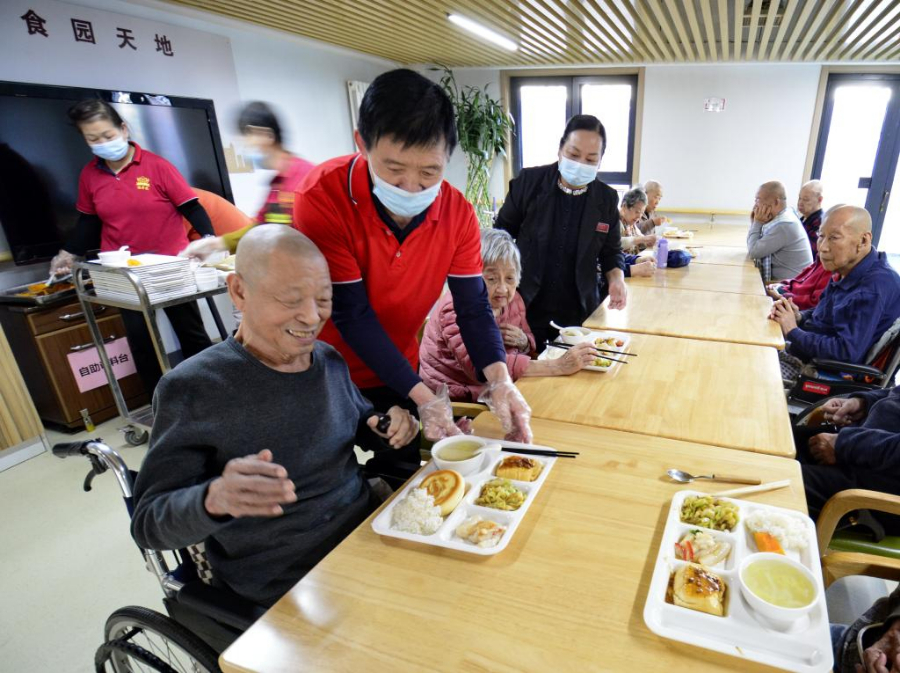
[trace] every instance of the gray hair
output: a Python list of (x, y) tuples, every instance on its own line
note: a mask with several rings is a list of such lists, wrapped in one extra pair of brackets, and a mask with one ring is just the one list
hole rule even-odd
[(813, 192), (814, 195), (820, 198), (823, 196), (823, 184), (821, 180), (815, 179), (809, 181), (802, 185), (801, 190), (807, 189)]
[(659, 192), (661, 188), (661, 184), (655, 180), (649, 180), (644, 183), (643, 188), (644, 191), (649, 194), (651, 192)]
[(505, 230), (489, 228), (481, 231), (481, 252), (484, 267), (502, 262), (512, 264), (515, 270), (517, 278), (521, 278), (521, 257), (520, 252), (511, 235)]
[(634, 187), (625, 193), (622, 198), (621, 205), (626, 208), (630, 209), (640, 202), (646, 205), (648, 202), (647, 194), (641, 187)]

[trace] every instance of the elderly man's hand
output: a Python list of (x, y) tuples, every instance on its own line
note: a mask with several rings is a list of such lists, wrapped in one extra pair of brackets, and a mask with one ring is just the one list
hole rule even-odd
[(248, 516), (271, 517), (283, 514), (282, 505), (295, 502), (297, 498), (293, 481), (289, 479), (286, 469), (280, 465), (273, 463), (273, 453), (267, 449), (254, 454), (228, 461), (221, 476), (210, 483), (204, 503), (206, 511), (213, 516), (223, 516), (228, 515), (236, 518)]
[(386, 433), (378, 432), (377, 427), (379, 418), (376, 414), (367, 419), (367, 425), (379, 436), (387, 440), (393, 449), (401, 448), (409, 444), (415, 437), (419, 429), (418, 420), (406, 410), (394, 405), (387, 413), (391, 421)]
[(883, 635), (880, 640), (864, 651), (863, 656), (863, 665), (856, 664), (856, 673), (885, 673), (900, 670), (900, 620), (895, 620)]
[(798, 326), (796, 314), (789, 300), (783, 298), (778, 300), (774, 303), (769, 315), (769, 319), (776, 321), (781, 328), (783, 335), (787, 335)]
[(860, 421), (865, 417), (866, 411), (866, 403), (860, 398), (834, 398), (829, 400), (822, 406), (825, 420), (837, 426), (842, 426), (851, 424)]
[(809, 449), (812, 456), (819, 464), (826, 465), (835, 465), (836, 461), (835, 446), (837, 437), (837, 433), (821, 433), (809, 439), (808, 444)]

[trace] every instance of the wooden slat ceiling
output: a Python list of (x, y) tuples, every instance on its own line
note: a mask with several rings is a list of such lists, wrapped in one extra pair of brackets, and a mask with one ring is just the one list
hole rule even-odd
[[(285, 31), (406, 64), (438, 63), (453, 67), (478, 66), (508, 67), (683, 62), (897, 62), (900, 57), (900, 0), (334, 0), (169, 0), (170, 2)], [(517, 51), (508, 51), (470, 34), (447, 20), (447, 13), (457, 13), (490, 28), (517, 43)]]

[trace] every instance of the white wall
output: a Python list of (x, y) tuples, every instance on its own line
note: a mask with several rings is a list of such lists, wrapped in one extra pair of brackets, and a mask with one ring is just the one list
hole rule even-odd
[[(500, 99), (500, 71), (496, 69), (459, 69), (453, 72), (457, 85), (461, 88), (468, 86), (482, 88), (487, 85), (489, 95), (498, 100)], [(464, 154), (458, 147), (451, 159), (445, 178), (455, 187), (461, 191), (465, 192), (467, 163)], [(491, 196), (497, 199), (498, 203), (503, 199), (507, 191), (508, 186), (504, 179), (504, 169), (503, 162), (499, 157), (494, 163), (490, 188)], [(430, 71), (426, 66), (417, 66), (418, 71), (438, 82), (443, 73)]]
[[(676, 66), (649, 66), (645, 68), (644, 100), (639, 182), (654, 178), (664, 185), (664, 206), (750, 210), (757, 185), (767, 180), (778, 179), (785, 183), (792, 204), (802, 180), (820, 73), (820, 65), (769, 65)], [(500, 69), (460, 69), (455, 73), (459, 83), (480, 84), (491, 83), (491, 92), (499, 92)], [(727, 99), (724, 113), (708, 113), (703, 110), (703, 99), (714, 96)], [(494, 170), (492, 192), (501, 199), (507, 190), (502, 178), (502, 165)], [(458, 157), (451, 166), (451, 181), (465, 183), (464, 165)]]
[[(651, 66), (646, 68), (640, 173), (639, 180), (656, 179), (664, 185), (664, 205), (675, 207), (704, 207), (750, 210), (757, 186), (768, 180), (781, 180), (787, 188), (789, 204), (794, 202), (802, 181), (820, 74), (819, 65), (725, 65), (721, 66)], [(726, 98), (725, 112), (705, 113), (702, 103), (706, 97)]]

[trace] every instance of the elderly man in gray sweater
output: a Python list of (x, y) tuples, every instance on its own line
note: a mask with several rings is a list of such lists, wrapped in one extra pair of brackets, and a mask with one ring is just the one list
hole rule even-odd
[(154, 395), (155, 418), (148, 452), (136, 482), (132, 534), (141, 547), (158, 550), (178, 549), (204, 540), (214, 576), (237, 593), (260, 604), (272, 604), (369, 515), (377, 505), (354, 455), (354, 443), (375, 451), (405, 446), (417, 434), (418, 424), (406, 410), (392, 406), (386, 433), (377, 431), (379, 418), (351, 381), (345, 361), (331, 346), (315, 340), (331, 313), (332, 292), (328, 264), (314, 244), (296, 230), (279, 225), (257, 226), (240, 241), (235, 273), (228, 278), (230, 296), (244, 317), (236, 335), (185, 361), (163, 377)]
[(762, 270), (765, 282), (794, 278), (806, 267), (812, 263), (813, 257), (808, 237), (800, 221), (792, 209), (788, 208), (784, 186), (780, 182), (772, 181), (760, 186), (757, 192), (747, 239), (748, 254)]

